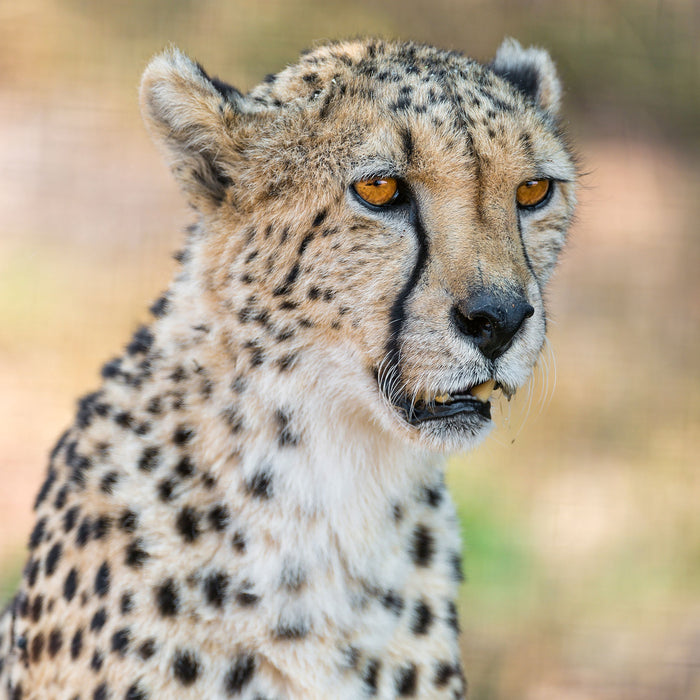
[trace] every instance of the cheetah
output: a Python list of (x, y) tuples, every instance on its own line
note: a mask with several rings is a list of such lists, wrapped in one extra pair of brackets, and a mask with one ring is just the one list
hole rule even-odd
[(489, 65), (431, 46), (375, 39), (323, 44), (245, 94), (212, 76), (174, 47), (155, 57), (143, 75), (140, 98), (144, 120), (194, 211), (176, 277), (121, 354), (103, 367), (101, 388), (79, 400), (75, 421), (52, 450), (46, 480), (36, 497), (36, 517), (21, 585), (0, 622), (0, 693), (9, 700), (290, 699), (465, 698), (466, 684), (459, 658), (456, 598), (462, 577), (457, 517), (444, 483), (444, 453), (473, 446), (490, 431), (493, 392), (510, 397), (528, 379), (543, 344), (547, 324), (542, 294), (563, 245), (574, 212), (577, 166), (558, 119), (561, 86), (548, 53), (506, 39)]

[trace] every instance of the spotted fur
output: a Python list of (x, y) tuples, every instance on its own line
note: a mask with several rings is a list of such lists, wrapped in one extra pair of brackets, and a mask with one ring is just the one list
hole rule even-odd
[[(36, 500), (36, 519), (21, 587), (0, 621), (0, 693), (12, 700), (147, 700), (155, 698), (463, 698), (466, 688), (459, 657), (456, 597), (462, 576), (457, 519), (443, 480), (442, 451), (472, 445), (490, 429), (485, 407), (433, 420), (410, 420), (420, 397), (458, 391), (493, 378), (509, 393), (526, 381), (544, 340), (545, 320), (542, 292), (565, 239), (574, 204), (576, 171), (558, 122), (559, 82), (548, 54), (507, 40), (489, 66), (453, 53), (413, 44), (360, 41), (322, 46), (243, 96), (174, 49), (155, 58), (145, 72), (140, 96), (145, 122), (196, 212), (172, 287), (152, 306), (153, 322), (137, 331), (123, 353), (103, 367), (101, 388), (80, 400), (76, 417), (51, 454), (47, 477)], [(496, 299), (493, 314), (507, 316), (518, 303), (524, 310), (511, 337), (495, 349), (479, 343), (489, 328), (472, 313), (477, 300)], [(398, 178), (403, 198), (395, 207), (371, 208), (353, 193), (352, 183), (377, 176)], [(547, 205), (528, 211), (515, 206), (518, 183), (539, 177), (555, 182)]]

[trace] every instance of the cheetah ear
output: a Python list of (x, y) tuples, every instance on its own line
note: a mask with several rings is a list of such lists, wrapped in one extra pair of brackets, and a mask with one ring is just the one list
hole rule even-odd
[(153, 139), (165, 155), (177, 180), (195, 208), (205, 211), (217, 207), (225, 198), (228, 187), (232, 184), (230, 160), (225, 157), (236, 146), (236, 127), (245, 112), (245, 99), (235, 88), (207, 75), (203, 68), (174, 47), (153, 58), (143, 74), (140, 90), (140, 100), (142, 116)]
[(558, 114), (561, 95), (561, 86), (554, 63), (547, 51), (543, 49), (532, 47), (524, 49), (516, 39), (506, 38), (500, 46), (490, 67), (495, 73), (506, 80), (546, 111), (552, 114)]

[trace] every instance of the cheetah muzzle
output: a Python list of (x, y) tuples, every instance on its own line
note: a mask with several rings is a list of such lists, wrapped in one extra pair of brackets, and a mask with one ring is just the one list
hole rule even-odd
[(443, 451), (476, 445), (490, 430), (493, 392), (510, 397), (529, 379), (546, 337), (545, 290), (573, 217), (577, 171), (558, 119), (560, 84), (548, 53), (506, 39), (489, 65), (428, 46), (369, 40), (322, 45), (243, 95), (173, 48), (154, 58), (143, 75), (140, 97), (146, 125), (194, 211), (176, 277), (121, 355), (104, 365), (100, 388), (80, 400), (74, 422), (57, 443), (36, 502), (36, 521), (19, 590), (0, 620), (0, 697), (12, 700), (225, 700), (464, 699), (456, 600), (462, 576), (458, 517), (444, 483)]

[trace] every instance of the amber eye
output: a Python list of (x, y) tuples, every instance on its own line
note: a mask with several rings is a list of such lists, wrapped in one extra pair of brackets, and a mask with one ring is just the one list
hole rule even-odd
[(353, 187), (358, 196), (363, 200), (368, 203), (375, 206), (383, 206), (392, 202), (396, 197), (398, 193), (398, 181), (394, 178), (388, 177), (386, 178), (375, 178), (361, 181), (354, 183)]
[(541, 180), (529, 180), (522, 183), (518, 186), (516, 193), (516, 197), (518, 205), (525, 208), (533, 207), (544, 201), (550, 191), (551, 185), (551, 181), (546, 179)]

